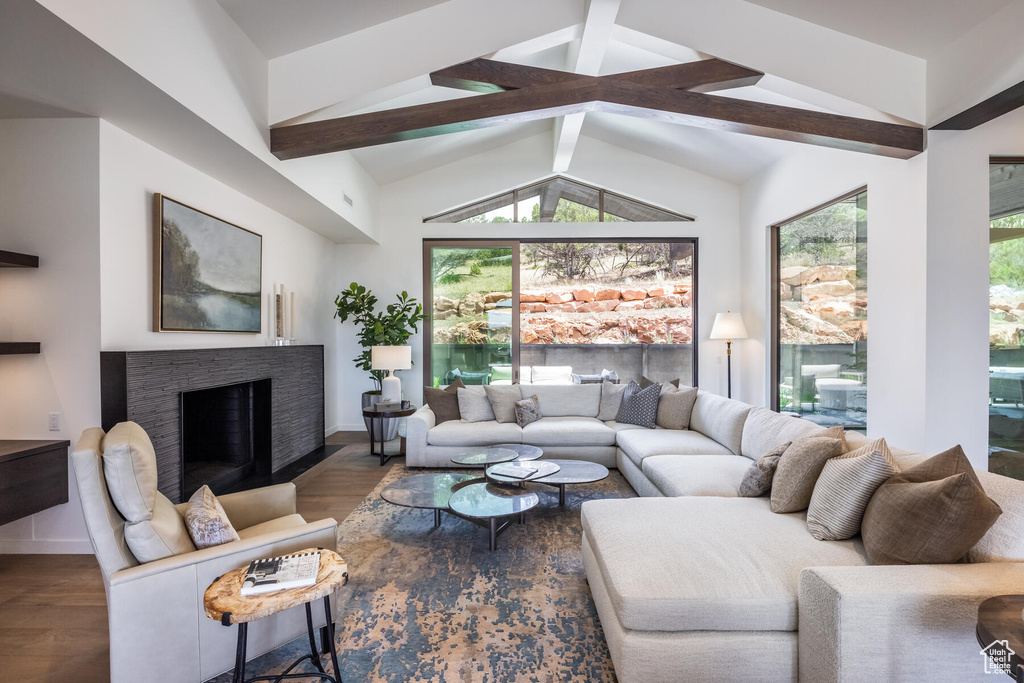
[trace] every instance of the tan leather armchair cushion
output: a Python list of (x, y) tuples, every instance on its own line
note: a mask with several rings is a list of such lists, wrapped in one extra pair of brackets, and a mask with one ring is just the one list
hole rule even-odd
[(149, 519), (137, 523), (125, 525), (124, 533), (126, 541), (134, 556), (141, 562), (149, 562), (196, 550), (181, 515), (169, 499), (157, 492), (153, 513)]
[(151, 519), (155, 505), (157, 490), (157, 468), (155, 451), (147, 433), (135, 422), (122, 422), (114, 426), (107, 434), (103, 442), (103, 470), (110, 496), (121, 515), (129, 523), (136, 523)]

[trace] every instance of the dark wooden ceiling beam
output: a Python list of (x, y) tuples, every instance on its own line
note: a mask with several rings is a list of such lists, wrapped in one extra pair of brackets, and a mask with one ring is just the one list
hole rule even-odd
[[(429, 74), (434, 85), (482, 93), (491, 93), (548, 84), (573, 82), (597, 77), (485, 59), (475, 59)], [(707, 92), (757, 84), (764, 73), (713, 58), (704, 60), (600, 77), (605, 80), (623, 80), (647, 86), (684, 89)]]
[(995, 95), (932, 127), (931, 130), (969, 130), (1012, 111), (1024, 105), (1024, 82), (1021, 82)]
[(482, 83), (500, 90), (477, 96), (271, 129), (271, 150), (279, 159), (290, 159), (493, 126), (597, 110), (644, 118), (909, 159), (924, 150), (924, 131), (919, 128), (712, 95), (697, 90), (722, 88), (724, 84), (734, 87), (755, 82), (762, 74), (716, 59), (610, 76), (592, 77), (485, 60), (475, 60), (438, 72), (438, 81), (473, 90)]
[(924, 150), (924, 131), (920, 128), (732, 98), (682, 90), (646, 87), (620, 81), (612, 81), (604, 84), (599, 110), (717, 130), (722, 130), (906, 159), (917, 155)]
[(570, 82), (595, 78), (568, 72), (528, 66), (493, 60), (479, 58), (430, 73), (432, 85), (482, 93), (493, 93), (541, 85)]
[(476, 97), (463, 98), (307, 123), (280, 127), (271, 129), (271, 151), (277, 158), (284, 160), (476, 129), (504, 124), (535, 120), (594, 110), (600, 97), (601, 85), (598, 78), (505, 91)]

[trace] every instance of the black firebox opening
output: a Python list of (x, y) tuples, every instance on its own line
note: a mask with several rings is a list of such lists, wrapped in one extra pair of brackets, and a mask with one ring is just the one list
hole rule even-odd
[(271, 379), (254, 381), (181, 393), (182, 495), (182, 500), (186, 500), (205, 483), (216, 493), (223, 493), (249, 476), (270, 474), (271, 468)]

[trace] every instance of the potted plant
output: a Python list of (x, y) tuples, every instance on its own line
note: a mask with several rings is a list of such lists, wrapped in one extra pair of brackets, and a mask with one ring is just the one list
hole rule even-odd
[[(418, 333), (418, 323), (425, 319), (422, 305), (405, 291), (397, 295), (397, 302), (387, 305), (383, 311), (376, 311), (378, 300), (368, 288), (353, 282), (335, 298), (336, 309), (335, 317), (343, 324), (351, 318), (358, 330), (358, 338), (362, 351), (353, 360), (357, 367), (369, 373), (375, 388), (362, 394), (362, 408), (368, 408), (381, 393), (381, 382), (385, 372), (371, 370), (371, 347), (376, 346), (405, 346), (412, 334)], [(389, 440), (394, 439), (398, 426), (398, 420), (384, 419), (384, 439)], [(372, 429), (370, 419), (363, 418), (368, 431)]]

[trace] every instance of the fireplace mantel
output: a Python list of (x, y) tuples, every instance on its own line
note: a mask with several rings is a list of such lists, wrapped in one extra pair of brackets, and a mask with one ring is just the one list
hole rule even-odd
[(127, 420), (136, 422), (145, 429), (153, 442), (157, 457), (159, 490), (174, 502), (181, 502), (181, 392), (270, 378), (271, 382), (271, 467), (274, 472), (323, 446), (325, 434), (324, 394), (324, 350), (322, 345), (304, 345), (207, 349), (101, 352), (101, 395), (103, 428), (108, 431), (115, 423)]

